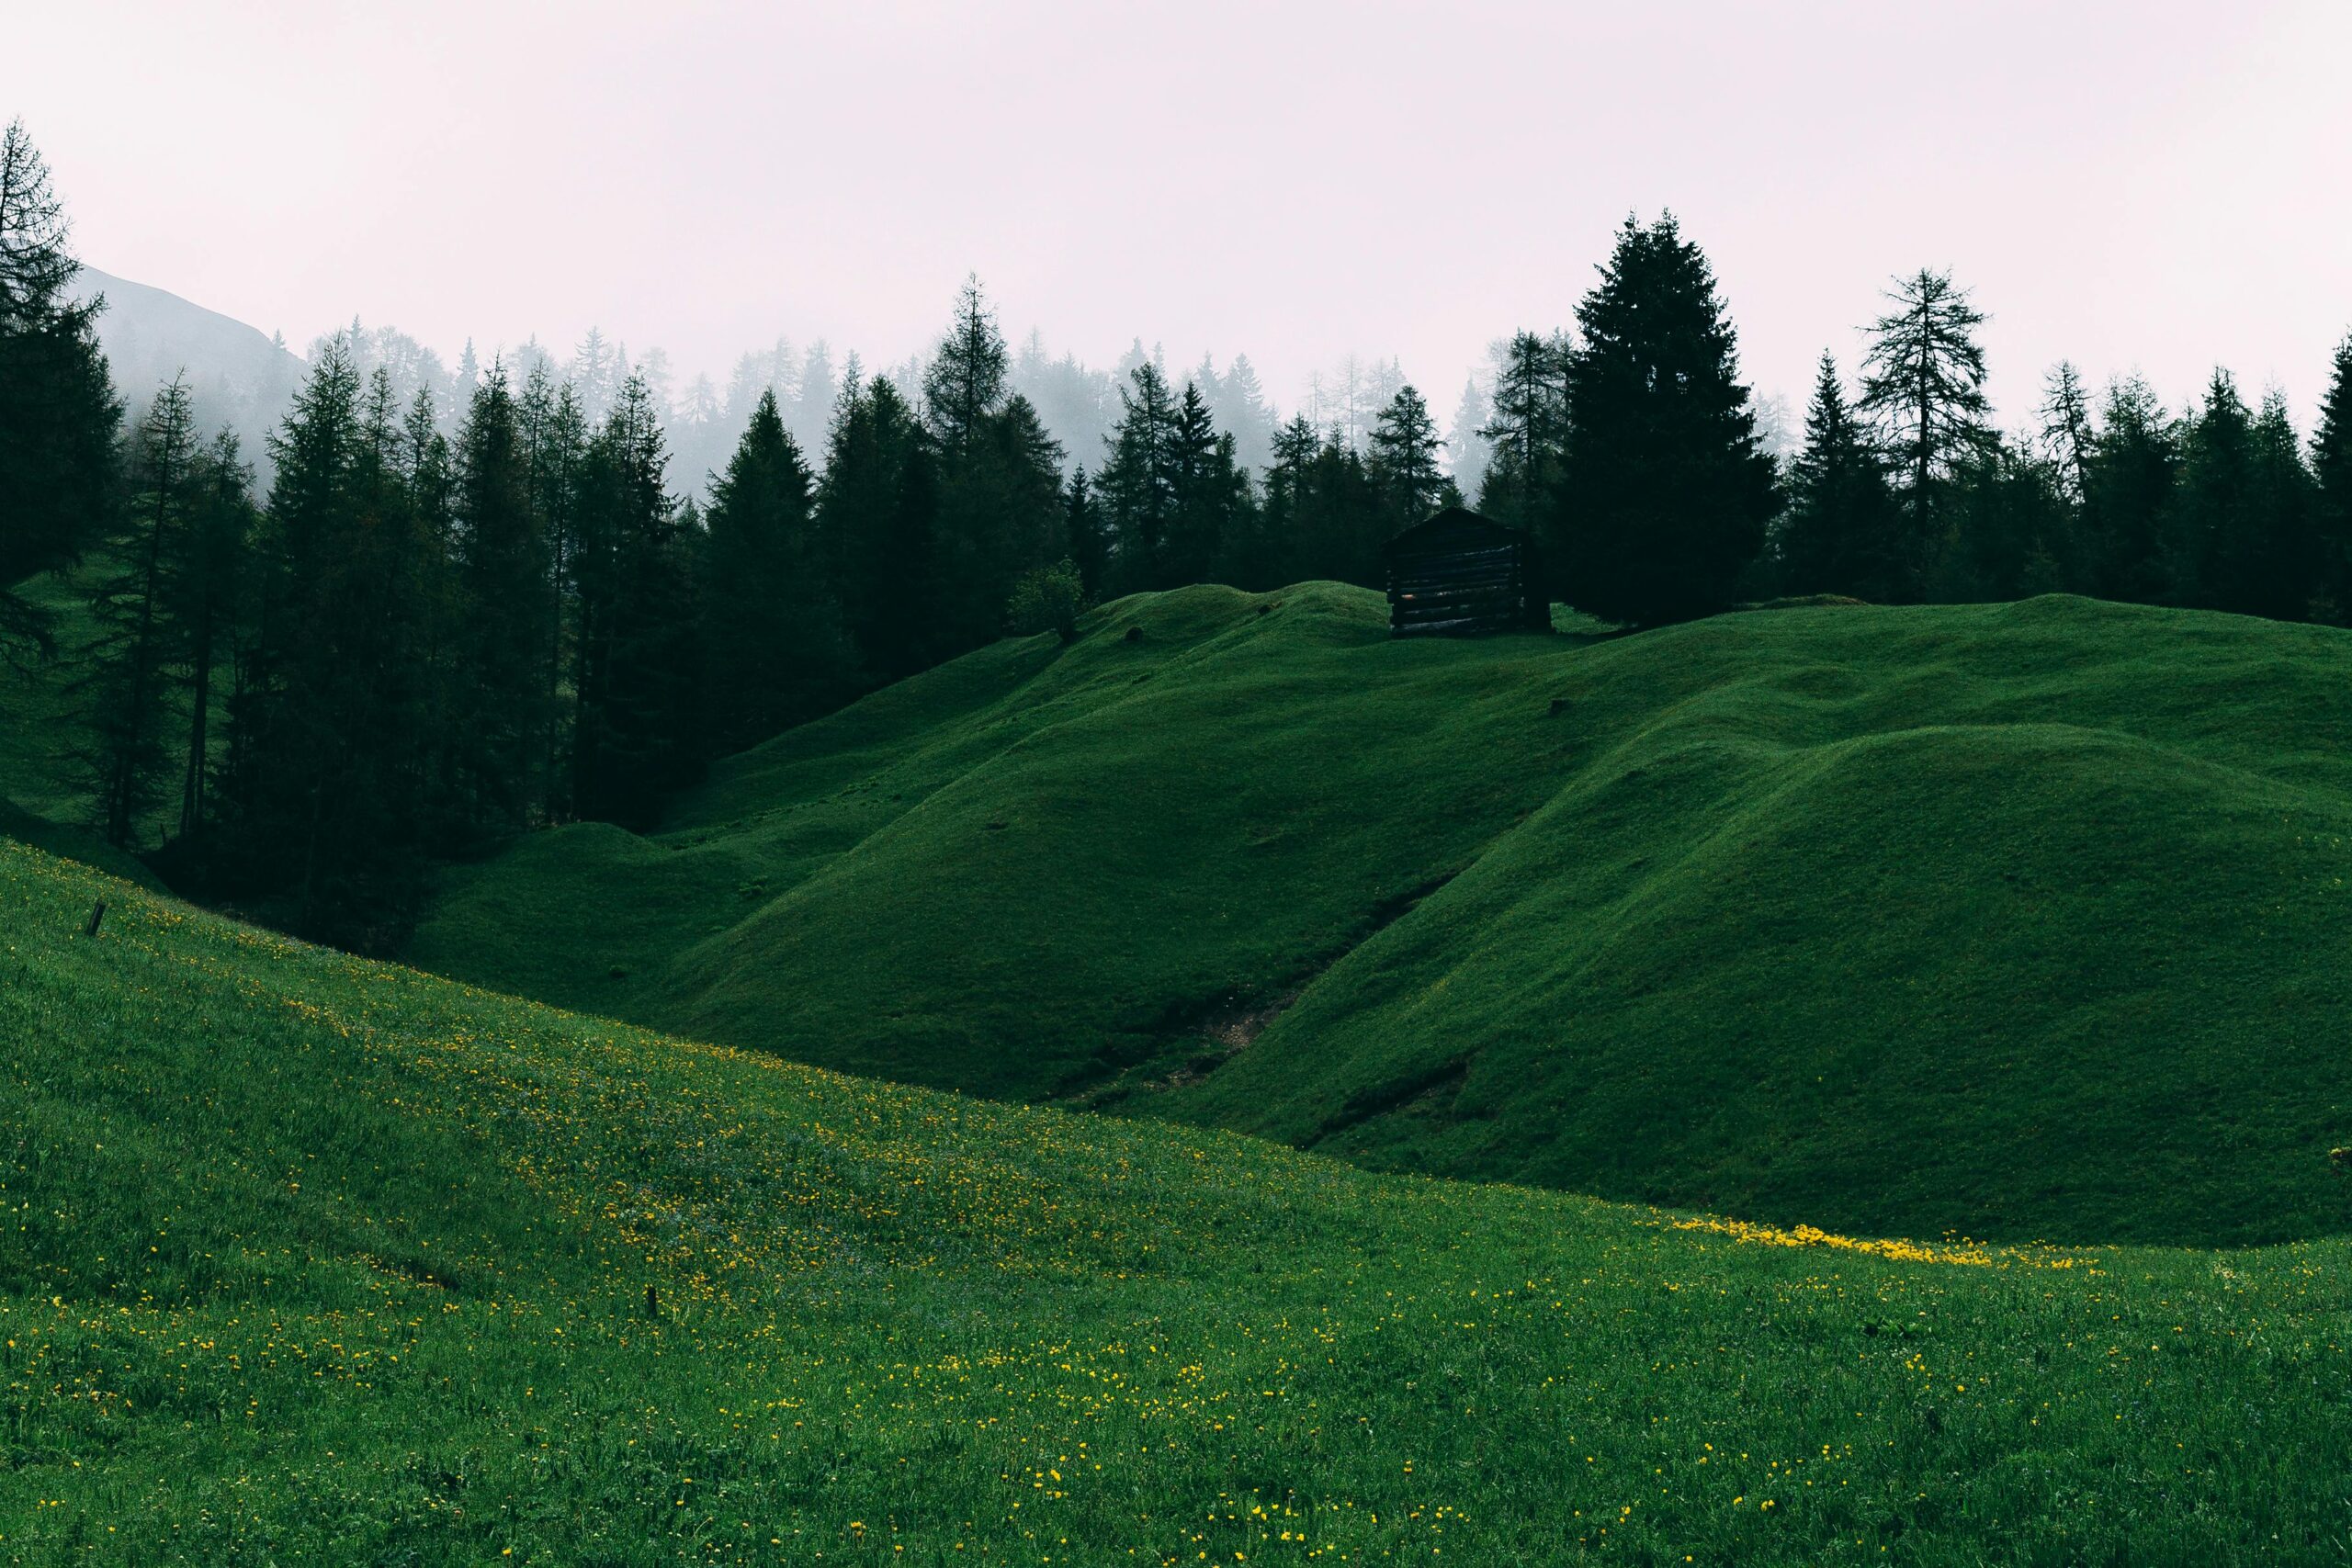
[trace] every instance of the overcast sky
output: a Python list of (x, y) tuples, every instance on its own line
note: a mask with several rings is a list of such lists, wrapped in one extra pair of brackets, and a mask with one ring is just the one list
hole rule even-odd
[(1246, 349), (1287, 408), (1311, 371), (1348, 353), (1397, 356), (1443, 415), (1486, 342), (1516, 327), (1565, 323), (1623, 215), (1670, 207), (1714, 260), (1753, 380), (1800, 403), (1824, 346), (1849, 364), (1890, 274), (1949, 266), (1995, 320), (1987, 334), (2001, 412), (2020, 420), (2049, 362), (2072, 355), (2097, 378), (2139, 367), (2177, 403), (2222, 362), (2255, 390), (2276, 380), (2308, 415), (2352, 304), (2352, 0), (2228, 3), (1291, 5), (800, 5), (201, 4), (79, 0), (12, 16), (0, 62), (0, 116), (20, 114), (53, 164), (85, 260), (303, 342), (351, 316), (401, 326), (452, 356), (464, 339), (571, 343), (588, 325), (720, 377), (738, 350), (784, 333), (896, 360), (937, 333), (967, 269), (979, 273), (1012, 335), (1036, 324), (1053, 348), (1107, 363), (1137, 334), (1182, 364)]

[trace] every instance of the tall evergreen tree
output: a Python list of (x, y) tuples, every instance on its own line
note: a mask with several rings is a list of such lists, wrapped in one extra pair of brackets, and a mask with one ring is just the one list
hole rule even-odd
[(1084, 465), (1079, 466), (1072, 474), (1063, 495), (1063, 554), (1079, 574), (1085, 600), (1091, 603), (1100, 597), (1110, 554), (1110, 541)]
[(202, 489), (201, 451), (186, 382), (176, 378), (159, 393), (137, 428), (133, 445), (134, 498), (105, 547), (105, 573), (91, 600), (101, 629), (82, 689), (86, 695), (91, 739), (89, 758), (97, 820), (109, 843), (130, 843), (137, 818), (162, 798), (171, 757), (165, 740), (166, 670), (177, 630), (167, 589), (167, 572), (194, 524)]
[(1492, 419), (1491, 406), (1475, 374), (1466, 378), (1447, 437), (1451, 474), (1460, 490), (1475, 494), (1491, 462), (1492, 446), (1483, 432)]
[(2338, 625), (2352, 621), (2352, 334), (2348, 334), (2335, 353), (2331, 382), (2324, 399), (2311, 449), (2311, 467), (2314, 481), (2313, 525), (2329, 600), (2324, 609), (2324, 616)]
[(771, 391), (763, 395), (735, 452), (713, 487), (703, 553), (702, 606), (706, 631), (708, 718), (714, 752), (736, 751), (824, 711), (849, 690), (852, 660), (835, 585), (815, 536), (815, 484)]
[(1206, 400), (1196, 384), (1188, 383), (1178, 401), (1170, 446), (1170, 510), (1157, 587), (1207, 581), (1224, 558), (1227, 539), (1241, 531), (1242, 513), (1251, 502), (1247, 476), (1238, 464), (1232, 437), (1217, 430)]
[(1738, 380), (1735, 331), (1726, 317), (1707, 260), (1668, 214), (1645, 228), (1628, 218), (1599, 285), (1577, 309), (1581, 342), (1567, 366), (1567, 438), (1549, 545), (1564, 597), (1604, 618), (1646, 625), (1710, 614), (1729, 604), (1741, 574), (1756, 558), (1779, 503), (1773, 460), (1758, 447), (1748, 389)]
[(819, 489), (819, 516), (827, 558), (841, 589), (845, 622), (865, 671), (887, 681), (912, 673), (927, 661), (933, 640), (933, 618), (926, 599), (935, 577), (933, 563), (937, 506), (937, 466), (933, 446), (910, 404), (885, 377), (862, 384), (846, 381), (829, 437), (827, 460)]
[(1425, 518), (1436, 509), (1447, 480), (1440, 457), (1444, 445), (1423, 398), (1409, 383), (1399, 389), (1380, 414), (1371, 433), (1366, 471), (1380, 499), (1387, 532), (1393, 533)]
[(1477, 430), (1493, 453), (1479, 484), (1479, 511), (1497, 521), (1521, 526), (1534, 525), (1547, 514), (1560, 472), (1567, 434), (1566, 374), (1572, 353), (1566, 333), (1544, 335), (1523, 331), (1511, 336), (1498, 365), (1489, 422)]
[(214, 441), (202, 464), (192, 524), (167, 557), (166, 584), (172, 621), (179, 632), (179, 656), (187, 706), (187, 737), (182, 759), (178, 833), (182, 845), (193, 848), (210, 821), (209, 786), (213, 770), (211, 721), (216, 705), (214, 675), (224, 660), (233, 658), (239, 633), (250, 609), (251, 556), (260, 519), (252, 499), (253, 472), (234, 434), (223, 431)]
[(522, 445), (530, 509), (546, 554), (547, 579), (534, 595), (543, 606), (538, 739), (534, 749), (539, 815), (543, 820), (559, 821), (571, 817), (572, 732), (579, 707), (570, 687), (577, 665), (581, 527), (589, 438), (585, 417), (571, 386), (556, 384), (544, 361), (532, 366), (515, 406), (518, 438)]
[(2230, 607), (2278, 619), (2304, 620), (2327, 614), (2329, 603), (2324, 577), (2325, 554), (2318, 518), (2316, 487), (2283, 393), (2275, 388), (2267, 392), (2255, 418), (2247, 533), (2235, 546), (2222, 551)]
[(52, 645), (48, 615), (15, 591), (27, 577), (70, 564), (104, 526), (115, 497), (121, 412), (94, 327), (104, 298), (75, 302), (67, 290), (80, 265), (70, 249), (69, 230), (48, 168), (19, 119), (0, 131), (0, 654), (14, 655), (28, 646), (45, 653)]
[(2233, 608), (2243, 588), (2236, 570), (2254, 525), (2255, 423), (2229, 371), (2215, 369), (2203, 401), (2187, 428), (2179, 485), (2174, 493), (2165, 542), (2172, 601), (2199, 607)]
[(2112, 382), (2106, 394), (2084, 470), (2083, 527), (2089, 567), (2087, 581), (2093, 592), (2117, 600), (2159, 603), (2168, 594), (2172, 576), (2164, 536), (2178, 479), (2181, 443), (2177, 428), (2146, 382), (2136, 378)]
[(1975, 335), (1986, 319), (1946, 274), (1925, 269), (1897, 281), (1888, 296), (1894, 307), (1873, 322), (1859, 407), (1880, 422), (1909, 526), (1911, 558), (1920, 570), (1939, 547), (1948, 525), (1940, 507), (1947, 488), (1967, 458), (1989, 448), (1984, 355)]
[(503, 364), (479, 382), (464, 418), (455, 456), (455, 516), (452, 649), (460, 678), (455, 682), (456, 827), (468, 837), (520, 829), (537, 814), (547, 716), (546, 666), (558, 607), (546, 521), (534, 494), (533, 452)]
[(1122, 416), (1106, 443), (1106, 457), (1096, 476), (1096, 491), (1114, 541), (1111, 576), (1121, 592), (1168, 586), (1165, 554), (1176, 507), (1178, 405), (1159, 366), (1150, 359), (1140, 359), (1129, 373), (1132, 389), (1121, 388)]
[(1778, 567), (1783, 588), (1796, 593), (1832, 592), (1882, 602), (1900, 592), (1905, 583), (1896, 540), (1897, 521), (1882, 457), (1870, 432), (1850, 407), (1833, 358), (1824, 352), (1806, 416), (1804, 447), (1790, 467), (1790, 506), (1778, 534)]
[(2086, 491), (2088, 469), (2096, 434), (2087, 394), (2076, 367), (2070, 361), (2062, 361), (2048, 374), (2041, 413), (2041, 441), (2070, 498), (2078, 504)]
[(694, 599), (693, 535), (667, 482), (666, 446), (650, 394), (640, 378), (628, 377), (589, 451), (583, 470), (580, 552), (575, 575), (581, 604), (574, 682), (573, 799), (580, 815), (641, 829), (655, 822), (664, 795), (693, 780), (700, 759), (699, 664)]
[(975, 438), (984, 419), (998, 408), (1004, 395), (1009, 353), (993, 314), (985, 304), (977, 276), (968, 276), (959, 294), (955, 320), (923, 376), (924, 422), (944, 454), (959, 457)]

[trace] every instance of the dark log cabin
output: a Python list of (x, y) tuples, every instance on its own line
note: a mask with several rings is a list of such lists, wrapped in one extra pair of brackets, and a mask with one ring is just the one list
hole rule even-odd
[(1492, 522), (1463, 508), (1453, 506), (1404, 531), (1390, 541), (1385, 550), (1392, 637), (1442, 635), (1457, 636), (1550, 627), (1549, 604), (1528, 531)]

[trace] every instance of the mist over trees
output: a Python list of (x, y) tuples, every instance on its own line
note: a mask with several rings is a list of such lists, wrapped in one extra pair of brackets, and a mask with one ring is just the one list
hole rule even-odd
[[(63, 209), (23, 128), (9, 127), (0, 155), (0, 647), (17, 663), (64, 662), (92, 825), (191, 890), (354, 948), (396, 943), (432, 866), (545, 825), (595, 819), (644, 829), (709, 761), (1009, 633), (1080, 637), (1085, 607), (1114, 595), (1215, 581), (1260, 592), (1314, 578), (1378, 587), (1385, 542), (1437, 508), (1464, 502), (1536, 535), (1555, 600), (1633, 628), (1780, 596), (1834, 595), (1895, 604), (2067, 592), (2336, 624), (2352, 619), (2352, 336), (2335, 350), (2328, 394), (2307, 439), (2275, 389), (2251, 397), (2225, 369), (2178, 412), (2133, 378), (2094, 389), (2067, 364), (2007, 430), (1985, 397), (1984, 311), (1949, 274), (1924, 269), (1893, 282), (1850, 380), (1825, 352), (1796, 442), (1748, 389), (1712, 265), (1671, 215), (1626, 221), (1568, 328), (1511, 331), (1453, 399), (1451, 434), (1395, 361), (1345, 360), (1283, 415), (1244, 355), (1177, 372), (1138, 338), (1112, 371), (1006, 338), (977, 277), (956, 293), (931, 353), (873, 373), (853, 354), (781, 340), (741, 357), (723, 386), (591, 332), (571, 349), (463, 350), (453, 367), (398, 331), (357, 323), (320, 339), (257, 454), (176, 375), (125, 414), (95, 328), (105, 301), (77, 295)], [(57, 637), (60, 584), (80, 601), (70, 646)]]

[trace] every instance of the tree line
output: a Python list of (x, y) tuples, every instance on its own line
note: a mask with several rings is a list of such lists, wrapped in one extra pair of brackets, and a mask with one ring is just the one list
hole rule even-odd
[[(1253, 462), (1231, 420), (1236, 387), (1171, 378), (1156, 357), (1135, 353), (1099, 451), (1069, 453), (1052, 435), (975, 280), (920, 376), (845, 374), (812, 453), (772, 386), (760, 388), (703, 501), (679, 490), (656, 390), (633, 369), (586, 393), (544, 354), (469, 367), (454, 411), (356, 329), (321, 341), (284, 420), (266, 439), (266, 485), (234, 436), (204, 433), (184, 385), (165, 387), (128, 431), (92, 327), (98, 301), (73, 301), (67, 227), (37, 152), (14, 126), (0, 144), (0, 636), (12, 659), (68, 660), (93, 819), (113, 840), (145, 850), (175, 884), (353, 947), (396, 943), (430, 867), (539, 825), (592, 819), (642, 829), (711, 761), (1011, 631), (1073, 634), (1080, 609), (1108, 596), (1215, 581), (1259, 591), (1318, 577), (1376, 587), (1388, 538), (1462, 494), (1421, 393), (1396, 381), (1357, 439), (1340, 419), (1273, 421), (1250, 380)], [(1984, 392), (1983, 317), (1945, 275), (1924, 271), (1896, 286), (1852, 389), (1825, 356), (1799, 453), (1784, 468), (1765, 449), (1710, 264), (1670, 218), (1626, 222), (1569, 331), (1517, 333), (1499, 348), (1480, 424), (1479, 509), (1535, 533), (1557, 598), (1614, 623), (1652, 626), (1775, 595), (1840, 594), (1883, 602), (2010, 596), (2052, 589), (2340, 622), (2352, 600), (2352, 341), (2341, 350), (2319, 430), (2306, 448), (2276, 394), (2250, 408), (2226, 374), (2177, 418), (2134, 379), (2095, 397), (2062, 365), (2031, 433), (1996, 431)], [(68, 651), (30, 578), (72, 568), (89, 617)]]

